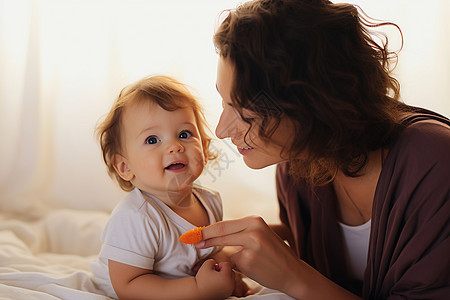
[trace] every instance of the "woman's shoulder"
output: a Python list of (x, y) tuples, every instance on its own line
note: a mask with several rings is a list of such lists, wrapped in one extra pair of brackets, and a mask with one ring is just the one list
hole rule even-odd
[(405, 125), (397, 140), (393, 143), (385, 160), (380, 181), (389, 186), (394, 182), (401, 183), (413, 189), (418, 185), (424, 185), (425, 181), (428, 186), (435, 188), (438, 184), (448, 186), (444, 179), (450, 176), (450, 139), (450, 121), (444, 117), (427, 111), (424, 113), (419, 113), (411, 116)]
[(391, 150), (399, 152), (404, 156), (407, 155), (434, 157), (449, 157), (448, 153), (450, 153), (450, 120), (443, 116), (428, 110), (420, 109), (404, 120), (404, 128), (395, 143), (393, 145)]
[(450, 126), (450, 122), (449, 118), (448, 118), (443, 115), (431, 110), (419, 107), (407, 106), (405, 106), (405, 110), (407, 111), (406, 116), (403, 120), (402, 124), (406, 127), (413, 124), (423, 121), (431, 121), (433, 120), (444, 125)]

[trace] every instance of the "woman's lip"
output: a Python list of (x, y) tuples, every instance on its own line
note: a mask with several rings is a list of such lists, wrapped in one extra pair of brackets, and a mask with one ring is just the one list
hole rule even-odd
[(254, 149), (254, 148), (249, 147), (243, 148), (238, 147), (238, 150), (241, 155), (245, 155), (249, 153), (250, 151)]

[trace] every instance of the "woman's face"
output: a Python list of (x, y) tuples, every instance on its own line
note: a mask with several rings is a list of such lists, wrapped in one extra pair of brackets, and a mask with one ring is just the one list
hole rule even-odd
[[(294, 135), (294, 130), (291, 122), (286, 118), (281, 120), (269, 141), (266, 141), (259, 137), (259, 128), (258, 115), (250, 110), (244, 109), (241, 117), (237, 111), (233, 106), (231, 99), (231, 92), (233, 84), (234, 72), (234, 66), (230, 60), (220, 57), (218, 63), (216, 87), (222, 98), (222, 112), (215, 132), (217, 137), (221, 139), (230, 138), (232, 143), (236, 146), (239, 152), (243, 157), (245, 164), (252, 169), (259, 169), (288, 160), (287, 153), (282, 153), (283, 148), (290, 143)], [(252, 126), (243, 120), (242, 117), (252, 120)]]

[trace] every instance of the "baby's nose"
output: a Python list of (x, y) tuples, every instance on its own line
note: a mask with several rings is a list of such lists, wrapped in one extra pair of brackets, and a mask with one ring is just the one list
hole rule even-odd
[(168, 148), (168, 153), (173, 154), (171, 153), (183, 152), (184, 150), (183, 144), (182, 146), (181, 143), (177, 142), (174, 142), (170, 144)]

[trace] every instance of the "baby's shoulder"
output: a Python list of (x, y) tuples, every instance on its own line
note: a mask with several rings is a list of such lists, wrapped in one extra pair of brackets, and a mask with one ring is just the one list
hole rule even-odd
[(208, 210), (210, 210), (217, 222), (223, 219), (223, 212), (222, 201), (220, 195), (217, 191), (197, 185), (194, 185), (193, 190), (194, 193)]
[(110, 222), (124, 223), (133, 224), (146, 224), (148, 227), (148, 224), (155, 226), (157, 225), (158, 216), (162, 217), (164, 213), (158, 208), (160, 207), (151, 201), (154, 199), (146, 199), (137, 188), (126, 195), (119, 203), (115, 208), (112, 213), (110, 218)]
[(201, 197), (205, 199), (217, 201), (221, 201), (220, 193), (219, 192), (209, 188), (195, 184), (193, 187), (193, 190), (196, 195)]

